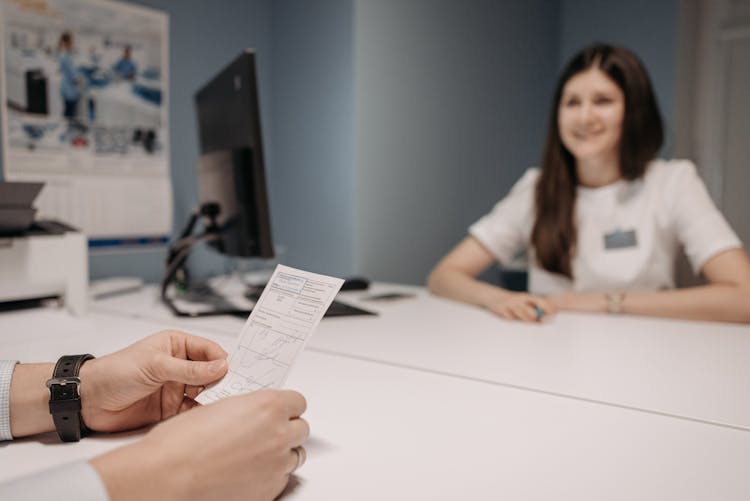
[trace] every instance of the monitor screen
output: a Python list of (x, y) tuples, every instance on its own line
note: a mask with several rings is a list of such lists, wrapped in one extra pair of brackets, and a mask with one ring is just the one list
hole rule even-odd
[(257, 88), (255, 54), (253, 50), (247, 49), (219, 72), (195, 94), (195, 105), (197, 114), (200, 145), (200, 157), (198, 169), (198, 181), (199, 201), (204, 214), (218, 211), (215, 220), (220, 238), (209, 243), (216, 249), (226, 255), (244, 257), (274, 257), (270, 225)]

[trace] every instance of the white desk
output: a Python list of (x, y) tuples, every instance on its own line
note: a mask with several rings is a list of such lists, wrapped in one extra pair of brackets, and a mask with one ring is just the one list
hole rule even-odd
[[(504, 499), (540, 500), (561, 499), (592, 500), (746, 500), (750, 495), (750, 477), (746, 474), (750, 458), (750, 432), (539, 393), (312, 351), (303, 353), (286, 386), (301, 390), (310, 402), (306, 416), (312, 427), (308, 461), (299, 474), (300, 485), (288, 497), (295, 500), (411, 500)], [(95, 313), (82, 320), (71, 319), (64, 312), (42, 310), (0, 315), (0, 351), (3, 357), (17, 357), (25, 361), (54, 360), (62, 353), (88, 351), (105, 354), (165, 325), (160, 322)], [(137, 437), (139, 433), (126, 435), (95, 435), (76, 444), (62, 444), (50, 435), (23, 440), (0, 446), (0, 480), (76, 458), (86, 458)], [(202, 329), (192, 329), (231, 349), (235, 337)]]
[[(345, 295), (352, 303), (381, 312), (379, 317), (352, 317), (324, 319), (308, 345), (308, 349), (449, 375), (703, 421), (750, 430), (750, 325), (666, 320), (642, 317), (574, 314), (562, 314), (542, 325), (506, 321), (480, 309), (435, 297), (420, 288), (379, 284), (373, 290)], [(229, 317), (193, 319), (175, 319), (160, 303), (153, 289), (96, 303), (95, 310), (114, 314), (167, 321), (186, 330), (204, 329), (234, 337), (242, 326), (242, 320)], [(419, 297), (389, 303), (357, 301), (358, 297), (378, 291), (413, 290)]]

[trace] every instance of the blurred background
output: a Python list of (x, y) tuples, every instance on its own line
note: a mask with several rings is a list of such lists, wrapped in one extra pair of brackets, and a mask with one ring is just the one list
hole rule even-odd
[[(434, 263), (466, 234), (466, 228), (494, 205), (528, 167), (540, 161), (554, 85), (561, 66), (577, 50), (595, 40), (624, 45), (639, 54), (650, 73), (666, 126), (665, 155), (695, 159), (713, 196), (746, 243), (750, 237), (747, 219), (750, 207), (741, 187), (748, 187), (747, 150), (750, 110), (750, 1), (634, 0), (615, 2), (592, 0), (193, 0), (142, 0), (129, 3), (160, 9), (169, 15), (169, 106), (174, 235), (180, 230), (197, 200), (196, 169), (198, 150), (193, 96), (196, 90), (247, 46), (256, 49), (272, 227), (281, 262), (313, 271), (341, 276), (362, 275), (375, 280), (422, 284)], [(157, 282), (163, 273), (165, 248), (90, 255), (91, 279), (126, 274)], [(189, 258), (191, 270), (199, 277), (227, 271), (226, 259), (202, 248)]]

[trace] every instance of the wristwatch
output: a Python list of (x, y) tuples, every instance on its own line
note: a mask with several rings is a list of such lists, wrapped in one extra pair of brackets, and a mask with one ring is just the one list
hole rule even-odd
[(605, 294), (607, 305), (607, 312), (611, 314), (618, 314), (623, 313), (623, 304), (625, 297), (625, 292), (611, 292)]
[(49, 409), (53, 419), (57, 433), (62, 441), (69, 442), (76, 442), (89, 431), (85, 426), (81, 417), (81, 404), (79, 388), (81, 381), (78, 376), (81, 367), (84, 362), (95, 357), (89, 353), (80, 355), (69, 355), (61, 357), (56, 364), (51, 378), (45, 383), (50, 391)]

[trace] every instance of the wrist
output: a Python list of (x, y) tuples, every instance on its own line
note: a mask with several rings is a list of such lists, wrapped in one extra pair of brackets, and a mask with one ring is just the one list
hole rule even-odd
[(20, 364), (16, 366), (11, 382), (10, 393), (10, 424), (12, 436), (17, 438), (32, 435), (54, 431), (54, 424), (48, 408), (49, 393), (45, 383), (52, 376), (54, 364), (48, 363), (40, 363), (38, 364)]
[(561, 311), (573, 311), (591, 313), (600, 313), (607, 312), (607, 302), (606, 295), (601, 293), (565, 292), (557, 295), (548, 297), (548, 300)]
[(622, 291), (617, 291), (615, 292), (611, 292), (605, 293), (606, 309), (607, 313), (612, 314), (620, 314), (624, 313), (624, 304), (626, 293)]
[(514, 294), (514, 293), (493, 285), (489, 285), (487, 289), (480, 294), (478, 303), (483, 308), (492, 310), (493, 306), (497, 305), (505, 301)]
[(79, 389), (81, 402), (81, 418), (85, 426), (95, 432), (96, 428), (90, 425), (95, 421), (94, 417), (96, 406), (98, 399), (96, 393), (96, 367), (98, 364), (98, 359), (91, 359), (81, 366), (79, 376), (81, 381)]

